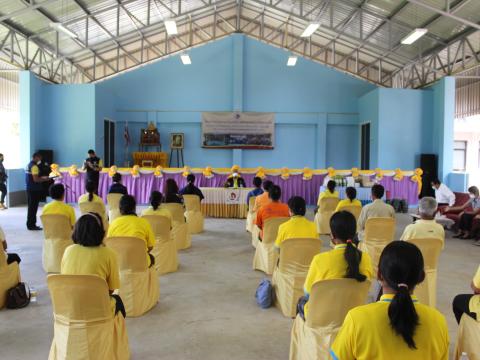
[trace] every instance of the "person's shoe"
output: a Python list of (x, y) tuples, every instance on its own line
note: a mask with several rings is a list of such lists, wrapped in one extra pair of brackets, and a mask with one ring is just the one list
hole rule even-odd
[(32, 226), (34, 227), (29, 227), (28, 230), (33, 231), (38, 231), (43, 230), (41, 227), (37, 226)]
[(7, 208), (8, 207), (3, 204), (5, 203), (0, 203), (0, 210), (6, 210)]
[(480, 240), (478, 240), (474, 242), (473, 245), (480, 246)]

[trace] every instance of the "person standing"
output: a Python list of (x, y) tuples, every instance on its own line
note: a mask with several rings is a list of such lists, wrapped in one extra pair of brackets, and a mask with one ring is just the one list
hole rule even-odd
[(42, 156), (38, 153), (34, 153), (31, 160), (28, 164), (25, 170), (25, 175), (27, 195), (27, 202), (28, 206), (27, 217), (27, 221), (26, 225), (28, 230), (42, 230), (42, 228), (37, 226), (36, 223), (37, 218), (36, 216), (39, 204), (44, 194), (43, 183), (51, 181), (48, 176), (40, 176), (40, 171), (39, 166), (42, 160)]
[(0, 210), (4, 210), (8, 208), (5, 205), (5, 200), (7, 193), (7, 187), (6, 185), (8, 176), (7, 176), (5, 168), (3, 164), (4, 156), (0, 152), (0, 190), (1, 194), (0, 201)]
[(100, 172), (102, 169), (101, 163), (101, 159), (98, 157), (93, 149), (89, 149), (88, 152), (88, 156), (85, 160), (83, 165), (83, 169), (86, 170), (86, 181), (94, 184), (95, 188), (95, 192), (98, 196), (98, 191)]

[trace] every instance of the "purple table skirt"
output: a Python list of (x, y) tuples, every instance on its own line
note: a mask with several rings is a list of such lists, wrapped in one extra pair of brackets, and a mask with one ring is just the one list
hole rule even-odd
[[(164, 173), (162, 178), (158, 178), (152, 174), (142, 174), (138, 177), (134, 177), (130, 175), (122, 175), (122, 182), (127, 188), (130, 194), (134, 196), (139, 204), (147, 204), (151, 193), (154, 189), (163, 192), (166, 179), (174, 178), (180, 188), (186, 185), (186, 180), (181, 173), (172, 174)], [(291, 175), (288, 180), (284, 180), (279, 176), (268, 176), (266, 177), (282, 188), (282, 201), (286, 202), (291, 197), (296, 195), (305, 198), (307, 204), (313, 205), (316, 204), (320, 188), (326, 175), (314, 175), (312, 179), (307, 181), (303, 179), (303, 174)], [(404, 177), (402, 181), (394, 181), (392, 177), (384, 176), (381, 183), (389, 193), (391, 198), (406, 199), (411, 206), (417, 204), (418, 200), (417, 184), (411, 181), (409, 177)], [(71, 177), (66, 171), (61, 179), (57, 181), (66, 185), (66, 202), (71, 203), (76, 203), (81, 195), (85, 193), (84, 189), (85, 183), (85, 174), (81, 173), (76, 177)], [(228, 175), (215, 174), (213, 178), (207, 178), (202, 174), (195, 173), (196, 179), (196, 185), (199, 187), (222, 187), (228, 176)], [(107, 173), (100, 173), (99, 194), (105, 202), (107, 194), (112, 181)], [(247, 186), (252, 186), (252, 180), (256, 174), (241, 174), (246, 182)]]

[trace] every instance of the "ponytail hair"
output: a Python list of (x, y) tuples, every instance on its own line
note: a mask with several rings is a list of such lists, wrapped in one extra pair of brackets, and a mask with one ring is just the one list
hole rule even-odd
[(91, 202), (93, 201), (94, 195), (93, 197), (95, 190), (95, 185), (92, 181), (88, 181), (86, 184), (86, 190), (89, 195), (88, 197), (88, 201)]
[(347, 271), (345, 275), (346, 278), (351, 278), (361, 282), (365, 281), (367, 279), (366, 275), (360, 273), (360, 265), (362, 256), (362, 252), (358, 250), (352, 240), (355, 236), (356, 232), (356, 220), (353, 214), (347, 211), (341, 211), (333, 214), (330, 220), (330, 224), (332, 235), (335, 239), (346, 243), (346, 248), (344, 253), (344, 257), (347, 264)]
[(151, 194), (150, 199), (150, 203), (153, 209), (156, 210), (158, 209), (162, 201), (163, 196), (162, 195), (159, 191), (153, 191)]
[(357, 195), (357, 192), (355, 188), (353, 187), (347, 187), (346, 190), (346, 195), (350, 202), (353, 202), (353, 199), (354, 201)]
[(414, 244), (403, 241), (394, 241), (385, 247), (381, 255), (379, 262), (379, 270), (381, 278), (388, 286), (396, 292), (388, 308), (388, 314), (391, 326), (395, 333), (403, 338), (409, 348), (416, 349), (416, 345), (414, 340), (414, 336), (419, 323), (419, 317), (416, 311), (411, 295), (416, 285), (424, 280), (425, 277), (423, 256), (420, 251)]

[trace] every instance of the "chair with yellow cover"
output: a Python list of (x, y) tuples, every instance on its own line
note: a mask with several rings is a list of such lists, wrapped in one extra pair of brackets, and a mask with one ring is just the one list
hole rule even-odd
[(416, 286), (414, 293), (418, 298), (421, 303), (434, 307), (436, 307), (437, 272), (438, 265), (438, 261), (443, 245), (443, 241), (438, 238), (428, 238), (424, 239), (411, 239), (407, 241), (416, 245), (421, 250), (424, 260), (425, 275), (425, 280)]
[(314, 219), (317, 227), (317, 233), (321, 235), (326, 235), (330, 234), (330, 219), (334, 212), (338, 204), (339, 200), (338, 198), (322, 198), (319, 202), (319, 207)]
[(113, 193), (107, 194), (108, 213), (109, 222), (112, 223), (115, 219), (121, 215), (120, 213), (119, 206), (120, 200), (123, 195), (124, 194)]
[(366, 222), (364, 234), (364, 240), (360, 242), (358, 248), (362, 251), (367, 252), (371, 258), (374, 278), (376, 277), (380, 256), (385, 246), (394, 240), (395, 232), (395, 219), (379, 217), (380, 218), (369, 218)]
[(303, 287), (311, 263), (314, 256), (321, 252), (322, 243), (319, 239), (311, 238), (294, 238), (285, 240), (281, 243), (279, 261), (273, 272), (272, 283), (275, 293), (275, 304), (282, 312), (284, 316), (294, 318), (296, 313), (296, 307), (298, 300), (304, 293)]
[(290, 356), (289, 360), (307, 360), (330, 359), (329, 354), (329, 350), (334, 341), (336, 336), (342, 325), (345, 317), (349, 310), (355, 307), (365, 304), (367, 300), (367, 296), (370, 285), (370, 281), (359, 282), (353, 279), (344, 279), (335, 279), (325, 280), (314, 283), (312, 289), (309, 300), (309, 310), (305, 321), (299, 315), (295, 318), (291, 332)]
[(108, 295), (109, 290), (105, 280), (95, 275), (57, 275), (48, 275), (47, 282), (52, 301), (54, 317), (54, 335), (49, 354), (49, 360), (87, 360), (100, 359), (125, 360), (130, 358), (127, 330), (125, 320), (121, 314), (115, 316), (113, 299)]
[(59, 273), (60, 271), (62, 258), (65, 250), (68, 246), (73, 245), (72, 236), (72, 230), (71, 221), (68, 216), (60, 214), (48, 214), (44, 215), (41, 215), (41, 220), (43, 225), (44, 239), (42, 253), (42, 262), (44, 271), (48, 273)]
[(196, 234), (200, 233), (204, 231), (204, 216), (201, 210), (200, 199), (199, 195), (183, 195), (184, 202), (185, 206), (185, 213), (184, 213), (190, 234)]
[(159, 298), (159, 285), (156, 271), (154, 266), (147, 267), (147, 263), (145, 247), (145, 242), (141, 239), (133, 237), (110, 237), (105, 240), (105, 245), (111, 248), (117, 253), (119, 264), (121, 285), (119, 291), (119, 293), (124, 303), (127, 315), (131, 317), (141, 316), (155, 306)]
[(469, 360), (480, 360), (480, 322), (472, 318), (466, 314), (463, 314), (457, 331), (457, 337), (454, 354), (454, 360), (459, 360), (463, 352), (467, 353)]
[(258, 242), (253, 260), (253, 269), (262, 271), (268, 275), (272, 275), (278, 256), (277, 252), (273, 246), (277, 236), (279, 226), (290, 219), (287, 217), (275, 217), (265, 220), (263, 228), (263, 240)]
[(254, 211), (255, 205), (255, 201), (256, 197), (254, 196), (249, 197), (248, 210), (246, 221), (246, 231), (252, 233), (255, 225), (256, 211)]
[(164, 208), (169, 210), (172, 215), (173, 225), (171, 234), (175, 241), (177, 246), (177, 250), (187, 249), (191, 247), (191, 235), (189, 231), (188, 225), (186, 222), (184, 214), (184, 208), (182, 204), (176, 203), (166, 203), (161, 205)]
[(19, 266), (17, 262), (14, 262), (10, 264), (7, 264), (7, 258), (3, 249), (0, 252), (0, 310), (6, 305), (7, 291), (18, 284), (21, 280)]
[(150, 253), (155, 256), (155, 267), (159, 275), (167, 273), (178, 271), (178, 262), (177, 247), (175, 241), (171, 236), (171, 221), (168, 217), (159, 215), (144, 215), (143, 217), (149, 222), (155, 235), (156, 242), (154, 247)]
[(101, 216), (103, 225), (105, 230), (105, 232), (108, 228), (108, 222), (107, 215), (105, 211), (104, 205), (98, 202), (97, 202), (91, 201), (93, 202), (85, 202), (79, 203), (79, 208), (82, 215), (91, 212), (96, 213)]
[(254, 224), (252, 227), (251, 238), (252, 245), (255, 249), (258, 245), (259, 241), (260, 230), (258, 226)]
[(362, 208), (359, 206), (353, 206), (349, 205), (351, 206), (345, 206), (340, 209), (340, 211), (347, 211), (354, 215), (357, 222), (360, 215)]

